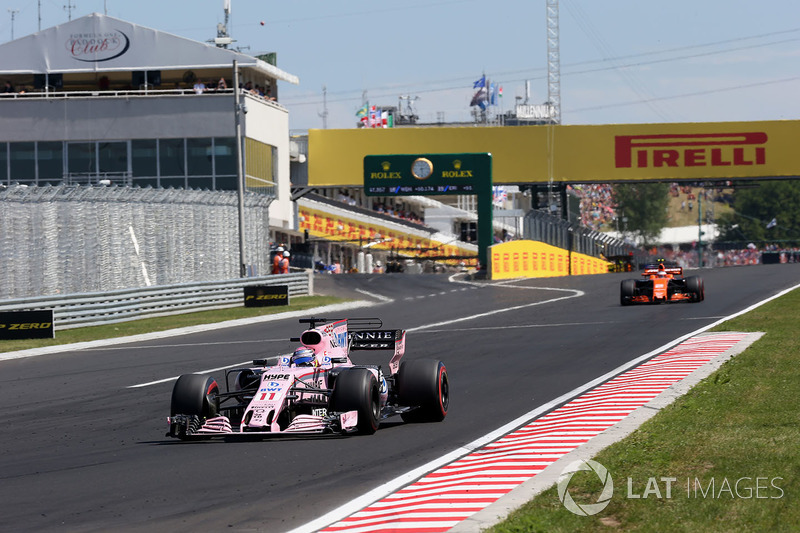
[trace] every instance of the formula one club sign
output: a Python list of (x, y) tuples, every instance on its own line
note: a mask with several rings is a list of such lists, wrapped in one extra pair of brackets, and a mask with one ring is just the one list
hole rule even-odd
[(78, 61), (87, 62), (98, 62), (109, 61), (121, 56), (127, 52), (130, 47), (130, 40), (126, 34), (119, 30), (104, 32), (83, 32), (71, 34), (65, 43), (65, 47), (72, 58)]

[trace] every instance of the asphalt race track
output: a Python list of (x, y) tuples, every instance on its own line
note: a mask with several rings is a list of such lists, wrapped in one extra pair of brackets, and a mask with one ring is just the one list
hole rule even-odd
[[(447, 276), (377, 275), (318, 276), (317, 291), (369, 300), (365, 292), (382, 297), (375, 306), (353, 311), (349, 316), (383, 318), (385, 328), (407, 328), (406, 358), (438, 358), (446, 363), (451, 383), (451, 409), (444, 423), (420, 425), (388, 420), (375, 435), (360, 437), (286, 438), (251, 441), (182, 442), (164, 437), (173, 381), (160, 381), (183, 374), (233, 365), (292, 350), (289, 338), (303, 330), (294, 318), (170, 338), (0, 362), (0, 499), (3, 511), (3, 531), (89, 531), (220, 530), (281, 532), (297, 527), (406, 472), (473, 441), (521, 415), (641, 355), (800, 282), (800, 264), (785, 264), (703, 270), (707, 296), (703, 303), (620, 307), (619, 281), (639, 274), (616, 274), (481, 284), (449, 283)], [(355, 362), (388, 363), (388, 352), (356, 352)]]

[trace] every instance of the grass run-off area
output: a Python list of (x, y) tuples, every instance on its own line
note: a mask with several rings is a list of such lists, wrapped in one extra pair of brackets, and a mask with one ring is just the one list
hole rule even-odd
[[(797, 334), (800, 304), (800, 291), (795, 290), (749, 313), (721, 324), (715, 331), (766, 332), (763, 337), (627, 437), (600, 452), (594, 459), (607, 468), (613, 479), (614, 491), (608, 507), (593, 516), (576, 516), (562, 505), (555, 487), (545, 491), (489, 531), (493, 533), (521, 532), (668, 531), (673, 532), (800, 531), (800, 416), (796, 402), (800, 395), (800, 338)], [(578, 505), (596, 503), (603, 487), (597, 474), (591, 471), (579, 471), (570, 479), (568, 491)], [(672, 478), (670, 498), (666, 495), (667, 482), (661, 478)]]
[(64, 344), (128, 336), (198, 325), (247, 318), (292, 311), (299, 311), (332, 304), (344, 302), (344, 299), (327, 296), (294, 296), (289, 306), (275, 307), (242, 307), (205, 311), (130, 321), (112, 324), (63, 330), (57, 330), (54, 339), (0, 340), (0, 352), (6, 352)]

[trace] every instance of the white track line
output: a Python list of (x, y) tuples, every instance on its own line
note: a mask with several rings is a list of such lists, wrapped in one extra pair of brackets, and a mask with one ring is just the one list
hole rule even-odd
[(356, 291), (370, 297), (378, 300), (384, 302), (390, 303), (394, 301), (393, 299), (379, 294), (374, 293), (361, 289), (356, 289)]

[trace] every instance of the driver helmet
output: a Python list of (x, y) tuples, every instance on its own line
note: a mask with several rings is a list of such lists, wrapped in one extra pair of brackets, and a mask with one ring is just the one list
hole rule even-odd
[(301, 347), (296, 349), (292, 356), (291, 362), (296, 366), (315, 366), (316, 362), (316, 357), (314, 352), (312, 349), (305, 347)]
[(666, 273), (665, 268), (663, 264), (659, 264), (658, 267), (658, 275), (661, 276), (666, 276)]

